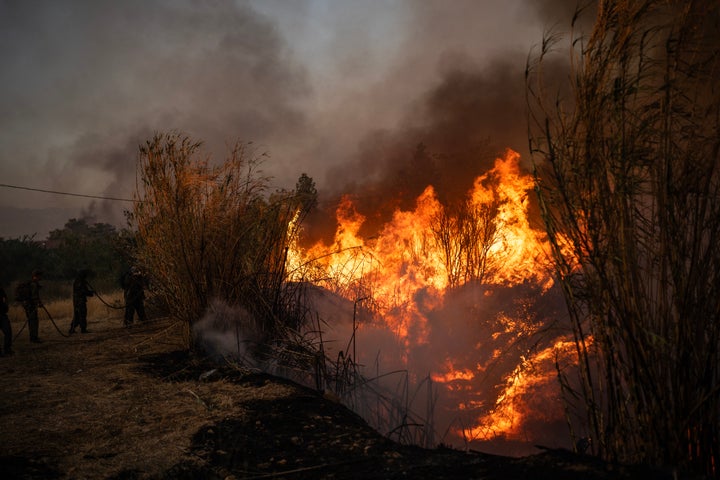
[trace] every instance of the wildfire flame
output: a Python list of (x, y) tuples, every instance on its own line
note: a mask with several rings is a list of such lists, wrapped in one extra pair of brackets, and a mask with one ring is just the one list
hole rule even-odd
[[(350, 196), (343, 197), (336, 209), (337, 229), (332, 243), (319, 242), (305, 250), (294, 245), (288, 256), (288, 270), (293, 272), (291, 280), (311, 282), (353, 301), (366, 298), (376, 315), (407, 349), (427, 345), (432, 337), (427, 312), (442, 309), (449, 291), (470, 284), (509, 287), (531, 283), (543, 292), (553, 287), (552, 279), (544, 265), (548, 250), (544, 232), (531, 228), (528, 214), (530, 193), (534, 187), (533, 177), (521, 172), (519, 154), (509, 150), (505, 156), (496, 160), (493, 169), (476, 178), (464, 204), (452, 208), (441, 204), (432, 185), (426, 188), (411, 211), (396, 210), (391, 219), (370, 239), (358, 234), (366, 219), (357, 209)], [(457, 432), (467, 438), (486, 438), (499, 435), (518, 436), (525, 414), (517, 398), (533, 384), (542, 381), (542, 375), (536, 372), (530, 375), (528, 367), (531, 363), (547, 362), (553, 352), (566, 351), (566, 346), (560, 341), (529, 358), (524, 358), (500, 386), (496, 402), (473, 419), (473, 425)], [(467, 391), (461, 384), (474, 382), (486, 375), (487, 365), (502, 355), (496, 347), (485, 361), (460, 365), (451, 356), (440, 358), (431, 377), (434, 382), (445, 385), (448, 391)], [(489, 333), (489, 342), (512, 334), (519, 338), (526, 334), (522, 320), (501, 312), (497, 317), (497, 330)], [(472, 410), (485, 405), (470, 392), (457, 405), (459, 410)], [(493, 291), (490, 287), (476, 300), (478, 304), (492, 300)]]

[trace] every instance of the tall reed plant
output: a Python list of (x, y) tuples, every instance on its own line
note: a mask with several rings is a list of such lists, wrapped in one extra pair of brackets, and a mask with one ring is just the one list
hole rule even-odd
[(294, 321), (287, 317), (284, 300), (288, 297), (283, 288), (287, 247), (296, 238), (302, 218), (316, 201), (313, 181), (303, 173), (295, 190), (268, 192), (269, 180), (259, 169), (263, 157), (247, 143), (238, 143), (222, 163), (212, 165), (209, 158), (201, 156), (201, 143), (177, 133), (157, 134), (140, 148), (136, 202), (129, 218), (137, 231), (135, 261), (151, 280), (153, 291), (164, 300), (173, 316), (183, 321), (187, 328), (187, 346), (193, 348), (192, 325), (206, 313), (214, 298), (227, 304), (244, 307), (255, 324), (247, 325), (263, 338), (269, 338), (279, 333), (283, 326)]
[(550, 54), (557, 51), (559, 37), (547, 37), (537, 58), (533, 58), (527, 69), (531, 138), (539, 198), (549, 238), (553, 245), (557, 277), (562, 284), (573, 321), (581, 378), (571, 393), (584, 399), (585, 417), (595, 452), (608, 459), (673, 466), (717, 476), (720, 451), (720, 40), (720, 3), (713, 1), (600, 0), (595, 24), (589, 36), (571, 35), (568, 89), (558, 88), (545, 67), (558, 65)]

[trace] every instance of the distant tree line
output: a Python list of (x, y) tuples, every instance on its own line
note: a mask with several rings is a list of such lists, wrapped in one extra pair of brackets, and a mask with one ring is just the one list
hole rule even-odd
[(44, 272), (44, 279), (48, 282), (72, 282), (79, 270), (86, 269), (91, 271), (90, 280), (98, 288), (119, 288), (118, 279), (121, 273), (128, 268), (129, 249), (132, 244), (133, 234), (126, 230), (119, 230), (107, 223), (89, 223), (85, 220), (72, 218), (68, 220), (63, 228), (51, 231), (46, 240), (36, 240), (34, 236), (28, 236), (12, 239), (0, 238), (0, 281), (6, 288), (11, 284), (30, 278), (32, 270), (39, 269)]

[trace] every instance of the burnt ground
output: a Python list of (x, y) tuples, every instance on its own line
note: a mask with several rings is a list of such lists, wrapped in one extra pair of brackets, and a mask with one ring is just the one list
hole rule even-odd
[[(91, 334), (62, 337), (46, 317), (41, 323), (42, 344), (29, 344), (26, 329), (15, 339), (15, 355), (0, 359), (0, 477), (7, 479), (239, 479), (243, 478), (328, 479), (572, 479), (673, 478), (669, 472), (609, 465), (590, 457), (556, 449), (520, 459), (444, 448), (430, 450), (396, 444), (369, 427), (363, 420), (330, 397), (283, 379), (251, 371), (227, 362), (219, 363), (189, 355), (182, 350), (179, 326), (164, 318), (125, 330), (117, 317), (90, 321)], [(19, 318), (12, 323), (16, 333), (23, 324)], [(56, 321), (64, 332), (67, 319)]]

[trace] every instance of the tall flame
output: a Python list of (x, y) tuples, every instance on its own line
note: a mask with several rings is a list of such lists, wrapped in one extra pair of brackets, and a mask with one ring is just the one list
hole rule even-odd
[[(408, 350), (430, 344), (432, 335), (430, 312), (442, 311), (449, 291), (478, 283), (485, 287), (483, 295), (473, 297), (477, 305), (495, 301), (492, 287), (509, 288), (529, 284), (537, 285), (541, 293), (553, 287), (552, 279), (544, 266), (547, 247), (544, 233), (531, 227), (528, 214), (530, 193), (534, 185), (532, 176), (521, 173), (518, 153), (509, 150), (503, 158), (498, 158), (490, 171), (476, 178), (464, 204), (457, 206), (443, 206), (431, 185), (417, 198), (414, 210), (408, 211), (396, 210), (391, 219), (370, 239), (358, 234), (366, 219), (356, 208), (350, 196), (343, 197), (336, 209), (337, 229), (332, 243), (319, 242), (307, 249), (293, 248), (287, 259), (293, 281), (307, 281), (323, 287), (354, 302), (364, 298), (376, 315)], [(503, 355), (501, 340), (509, 343), (528, 337), (533, 326), (526, 322), (527, 318), (514, 318), (509, 308), (502, 307), (493, 320), (495, 329), (473, 347), (476, 352), (464, 352), (465, 362), (452, 356), (458, 353), (448, 352), (444, 358), (437, 358), (431, 377), (433, 381), (445, 385), (448, 391), (465, 391), (465, 397), (458, 401), (458, 410), (481, 410), (462, 434), (467, 438), (486, 438), (490, 435), (516, 435), (524, 417), (519, 403), (511, 401), (533, 382), (539, 382), (539, 376), (530, 376), (526, 368), (533, 358), (522, 358), (516, 368), (507, 375), (503, 383), (489, 386), (499, 392), (494, 406), (473, 398), (473, 393), (459, 386), (464, 383), (477, 384), (481, 378), (491, 378), (487, 367)], [(554, 346), (536, 353), (524, 351), (539, 362), (546, 361)], [(490, 354), (478, 350), (483, 342), (496, 345)], [(521, 312), (524, 306), (513, 305), (514, 312)], [(484, 359), (471, 361), (473, 354)]]

